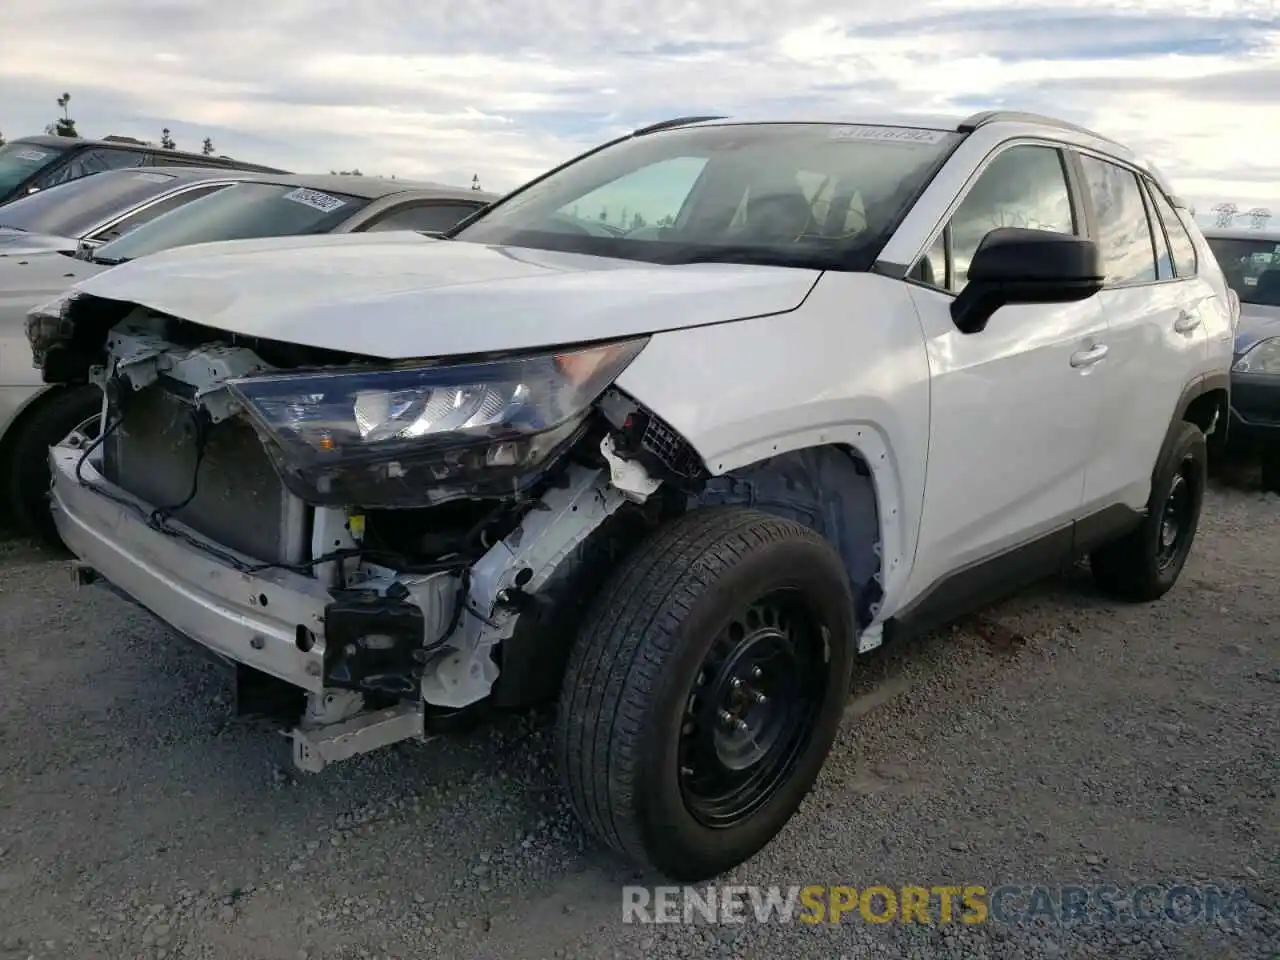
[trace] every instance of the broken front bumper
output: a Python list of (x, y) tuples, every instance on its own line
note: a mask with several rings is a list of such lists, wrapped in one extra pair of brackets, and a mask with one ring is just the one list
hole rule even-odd
[[(82, 561), (158, 617), (214, 653), (316, 694), (324, 689), (325, 645), (324, 631), (325, 607), (333, 601), (327, 589), (314, 579), (284, 569), (246, 573), (179, 538), (153, 529), (145, 520), (151, 508), (107, 481), (88, 459), (76, 476), (83, 450), (67, 445), (51, 447), (52, 513), (63, 543)], [(206, 539), (189, 530), (182, 531), (194, 541)], [(213, 549), (226, 554), (226, 548), (210, 544)], [(236, 557), (251, 566), (252, 558)]]

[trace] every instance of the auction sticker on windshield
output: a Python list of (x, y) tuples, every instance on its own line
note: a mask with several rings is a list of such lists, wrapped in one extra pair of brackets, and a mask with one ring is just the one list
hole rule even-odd
[(334, 211), (345, 205), (346, 201), (321, 192), (306, 188), (298, 188), (284, 195), (284, 199), (308, 206), (326, 213)]
[(47, 158), (50, 154), (34, 150), (23, 150), (14, 154), (17, 158), (24, 161), (37, 162), (41, 161)]
[(935, 144), (941, 142), (946, 136), (945, 132), (933, 130), (896, 127), (859, 125), (839, 128), (832, 136), (833, 139), (909, 143)]

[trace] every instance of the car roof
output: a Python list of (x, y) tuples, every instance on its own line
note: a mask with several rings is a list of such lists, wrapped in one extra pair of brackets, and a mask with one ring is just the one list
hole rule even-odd
[(1255, 240), (1267, 243), (1280, 243), (1280, 231), (1276, 230), (1256, 229), (1237, 227), (1230, 228), (1203, 228), (1202, 232), (1207, 239), (1224, 239)]
[(1125, 144), (1103, 134), (1058, 117), (1015, 110), (985, 110), (966, 116), (925, 112), (903, 111), (882, 114), (796, 115), (791, 116), (743, 114), (738, 115), (682, 117), (658, 122), (634, 131), (635, 136), (692, 126), (781, 123), (888, 126), (938, 131), (967, 135), (980, 128), (999, 125), (1024, 135), (1049, 132), (1057, 135), (1054, 139), (1064, 144), (1087, 147), (1132, 165), (1156, 181), (1176, 206), (1186, 208), (1187, 204), (1172, 191), (1168, 181), (1157, 167)]
[(281, 175), (255, 174), (241, 178), (249, 181), (270, 183), (345, 194), (363, 199), (372, 200), (407, 192), (443, 199), (477, 200), (483, 203), (493, 202), (498, 195), (463, 187), (427, 181), (406, 180), (362, 175), (322, 174), (285, 174)]
[(8, 143), (22, 143), (59, 148), (82, 147), (130, 148), (143, 151), (180, 157), (185, 159), (223, 161), (229, 164), (244, 164), (261, 172), (285, 172), (272, 167), (260, 164), (250, 164), (225, 155), (219, 155), (208, 157), (202, 154), (179, 150), (169, 150), (155, 145), (129, 138), (98, 139), (40, 134), (11, 139)]

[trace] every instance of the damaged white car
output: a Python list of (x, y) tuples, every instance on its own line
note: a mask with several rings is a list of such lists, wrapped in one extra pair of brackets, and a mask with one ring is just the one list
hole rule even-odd
[(568, 795), (590, 832), (617, 850), (678, 880), (714, 876), (755, 853), (793, 816), (837, 735), (856, 656), (895, 634), (930, 627), (1086, 555), (1107, 592), (1150, 601), (1172, 587), (1193, 543), (1203, 493), (1205, 439), (1225, 408), (1233, 315), (1224, 283), (1193, 222), (1157, 174), (1110, 140), (1045, 118), (995, 115), (926, 124), (745, 123), (700, 117), (639, 130), (537, 179), (438, 241), (368, 244), (362, 237), (214, 244), (161, 253), (103, 273), (29, 315), (28, 336), (46, 382), (97, 382), (106, 397), (97, 437), (71, 436), (51, 450), (53, 514), (81, 581), (104, 580), (237, 668), (243, 701), (290, 722), (297, 765), (307, 770), (425, 732), (462, 714), (558, 698), (558, 751)]

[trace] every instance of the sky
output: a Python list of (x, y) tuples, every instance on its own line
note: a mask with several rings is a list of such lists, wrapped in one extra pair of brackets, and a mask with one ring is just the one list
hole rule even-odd
[(505, 191), (601, 141), (650, 122), (688, 114), (777, 114), (780, 118), (877, 116), (900, 111), (963, 114), (996, 107), (1055, 114), (1124, 141), (1156, 163), (1203, 220), (1220, 200), (1280, 210), (1280, 4), (1273, 0), (562, 0), (93, 0), (8, 4), (0, 31), (0, 129), (7, 138), (40, 131), (57, 116), (56, 97), (71, 92), (70, 112), (83, 136), (123, 135), (158, 141), (165, 126), (181, 148), (196, 150), (210, 136), (221, 153), (302, 172), (357, 168), (367, 173), (468, 184), (476, 174), (486, 190)]

